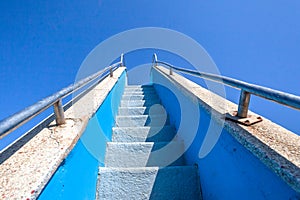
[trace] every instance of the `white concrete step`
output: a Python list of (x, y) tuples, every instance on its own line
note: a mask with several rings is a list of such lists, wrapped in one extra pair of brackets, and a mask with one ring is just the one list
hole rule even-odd
[(176, 137), (176, 132), (174, 128), (168, 125), (169, 121), (165, 110), (160, 104), (160, 100), (152, 86), (127, 86), (123, 94), (115, 124), (112, 130), (112, 142), (107, 142), (106, 146), (105, 163), (105, 167), (99, 167), (97, 187), (97, 199), (116, 200), (114, 199), (131, 200), (149, 199), (156, 200), (172, 199), (177, 200), (194, 199), (196, 200), (201, 199), (198, 172), (197, 166), (185, 166), (184, 151), (184, 145), (182, 141), (178, 141)]
[(143, 127), (113, 127), (112, 132), (113, 132), (112, 137), (112, 141), (115, 142), (167, 142), (172, 140), (173, 138), (175, 141), (176, 132), (174, 128), (175, 127), (170, 126), (158, 127), (153, 127), (145, 126)]
[(125, 88), (124, 90), (124, 94), (131, 93), (137, 93), (152, 94), (156, 94), (156, 90), (155, 92), (154, 88), (144, 89), (143, 88), (137, 89), (131, 89)]
[(99, 169), (97, 187), (97, 199), (114, 200), (120, 199), (125, 200), (201, 200), (199, 181), (198, 170), (196, 166), (181, 166), (179, 167), (169, 167), (161, 168), (157, 167), (133, 168), (114, 168), (100, 167)]
[(155, 95), (157, 94), (155, 90), (150, 90), (146, 91), (140, 90), (130, 90), (128, 91), (124, 91), (123, 95)]
[(148, 114), (149, 112), (150, 107), (119, 107), (118, 114), (121, 115), (141, 115)]
[(130, 115), (126, 116), (117, 116), (115, 126), (118, 127), (135, 127), (140, 126), (138, 127), (145, 126), (158, 126), (163, 127), (164, 125), (168, 125), (168, 117), (165, 115)]
[(120, 106), (123, 107), (138, 107), (151, 106), (155, 104), (160, 104), (160, 100), (158, 99), (154, 99), (152, 100), (146, 100), (148, 101), (142, 100), (121, 100)]
[(139, 85), (133, 86), (135, 85), (129, 85), (125, 87), (125, 90), (154, 90), (154, 87), (151, 85), (137, 86)]
[(162, 105), (158, 104), (157, 104), (150, 107), (119, 107), (119, 111), (118, 114), (123, 116), (126, 115), (142, 115), (149, 114), (150, 111), (151, 113), (152, 114), (158, 114), (156, 115), (162, 114), (166, 115), (167, 114), (165, 110)]
[(106, 148), (105, 163), (105, 167), (135, 167), (158, 166), (177, 166), (184, 165), (185, 161), (183, 157), (184, 147), (182, 142), (133, 142), (127, 142), (123, 143), (119, 142), (107, 142)]
[(147, 87), (153, 88), (153, 85), (128, 85), (125, 87), (130, 88), (149, 88)]
[(122, 96), (122, 100), (149, 100), (158, 99), (160, 98), (156, 95), (158, 94), (152, 93), (154, 94), (138, 94), (140, 95), (134, 94), (125, 94)]

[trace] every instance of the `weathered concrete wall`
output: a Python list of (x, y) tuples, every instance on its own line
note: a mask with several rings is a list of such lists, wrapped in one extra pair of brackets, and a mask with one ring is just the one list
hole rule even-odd
[[(167, 69), (160, 66), (152, 70), (152, 80), (156, 90), (164, 106), (169, 114), (171, 123), (180, 131), (176, 135), (185, 142), (186, 150), (186, 157), (189, 164), (197, 163), (199, 167), (200, 180), (204, 199), (300, 199), (300, 182), (300, 137), (277, 125), (267, 119), (263, 118), (263, 122), (248, 127), (229, 121), (225, 121), (221, 134), (216, 144), (209, 154), (202, 158), (199, 155), (200, 148), (209, 129), (216, 133), (222, 124), (222, 119), (226, 113), (238, 109), (236, 105), (220, 97), (177, 74), (170, 76)], [(190, 123), (194, 125), (197, 120), (196, 128), (191, 127)], [(206, 140), (206, 143), (214, 141)], [(212, 139), (217, 136), (213, 136), (209, 138)]]
[(0, 199), (35, 199), (40, 193), (62, 162), (74, 147), (80, 137), (86, 128), (89, 120), (103, 103), (116, 83), (117, 83), (122, 73), (125, 73), (125, 67), (120, 67), (114, 73), (114, 77), (107, 77), (94, 88), (72, 106), (64, 113), (67, 120), (67, 124), (60, 126), (56, 126), (54, 121), (49, 124), (43, 124), (43, 129), (34, 137), (23, 145), (20, 149), (13, 146), (3, 153), (16, 152), (2, 163), (0, 166)]
[(40, 200), (45, 199), (94, 199), (95, 197), (96, 186), (98, 170), (99, 165), (104, 166), (104, 161), (106, 149), (106, 142), (111, 141), (112, 127), (115, 122), (115, 117), (126, 82), (126, 74), (124, 70), (118, 81), (113, 87), (102, 103), (97, 111), (89, 121), (85, 130), (76, 145), (55, 173), (42, 193), (39, 197)]

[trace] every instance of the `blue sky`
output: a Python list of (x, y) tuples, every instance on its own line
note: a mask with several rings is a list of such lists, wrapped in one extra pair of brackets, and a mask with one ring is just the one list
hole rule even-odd
[[(77, 71), (87, 54), (98, 44), (113, 35), (129, 29), (141, 27), (162, 27), (171, 29), (184, 33), (199, 42), (209, 53), (217, 65), (222, 75), (239, 79), (295, 94), (300, 96), (300, 27), (299, 23), (300, 15), (300, 1), (240, 1), (236, 0), (220, 1), (166, 1), (146, 0), (118, 1), (114, 0), (74, 1), (69, 0), (61, 1), (54, 0), (36, 1), (31, 0), (25, 1), (9, 0), (11, 1), (0, 1), (0, 68), (1, 86), (0, 120), (12, 114), (74, 82)], [(299, 112), (255, 97), (251, 101), (251, 109), (299, 134), (300, 130), (299, 122), (300, 116)], [(128, 69), (146, 61), (150, 62), (152, 54), (148, 53), (136, 53), (128, 56), (127, 63)], [(237, 101), (239, 93), (228, 88), (227, 99)], [(173, 60), (165, 60), (171, 63)]]

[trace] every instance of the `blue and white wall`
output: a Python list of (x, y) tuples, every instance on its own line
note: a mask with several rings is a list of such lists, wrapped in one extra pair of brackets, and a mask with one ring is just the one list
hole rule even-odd
[(98, 168), (100, 166), (104, 166), (105, 151), (106, 147), (106, 142), (111, 141), (112, 133), (112, 127), (115, 123), (115, 119), (123, 92), (124, 88), (127, 83), (126, 71), (123, 72), (114, 86), (91, 119), (90, 119), (84, 132), (81, 136), (74, 148), (62, 163), (44, 189), (38, 199), (95, 199), (96, 184), (97, 180)]
[[(213, 121), (216, 120), (211, 117), (211, 111), (205, 107), (199, 97), (190, 93), (185, 89), (185, 85), (179, 84), (174, 77), (172, 80), (167, 74), (166, 70), (164, 72), (157, 68), (153, 68), (151, 74), (153, 84), (161, 100), (169, 115), (171, 123), (179, 130), (178, 137), (184, 141), (186, 148), (185, 154), (188, 164), (192, 165), (196, 163), (199, 167), (199, 171), (201, 187), (204, 200), (215, 199), (268, 199), (272, 200), (276, 199), (280, 200), (285, 199), (296, 199), (300, 198), (300, 194), (294, 190), (284, 181), (272, 171), (247, 149), (240, 143), (236, 140), (230, 132), (221, 128), (219, 123)], [(202, 158), (199, 157), (199, 151), (206, 135), (212, 124), (215, 130), (222, 130), (221, 134), (216, 144), (209, 154)], [(189, 124), (196, 124), (196, 129)]]

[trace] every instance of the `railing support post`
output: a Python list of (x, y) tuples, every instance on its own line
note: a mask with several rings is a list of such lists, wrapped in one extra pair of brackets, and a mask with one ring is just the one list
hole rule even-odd
[(237, 116), (242, 118), (246, 118), (248, 114), (249, 103), (250, 101), (250, 95), (252, 95), (248, 92), (242, 89), (240, 95), (239, 103), (238, 107), (238, 111)]
[(60, 99), (55, 103), (54, 104), (54, 111), (56, 118), (56, 124), (59, 125), (65, 124), (65, 120), (64, 111), (62, 104), (62, 100)]
[(152, 59), (152, 61), (153, 67), (157, 67), (157, 56), (154, 52)]
[(121, 62), (120, 67), (125, 67), (126, 66), (125, 63), (124, 54), (122, 52), (120, 62)]
[(113, 77), (113, 70), (111, 66), (110, 69), (110, 77)]

